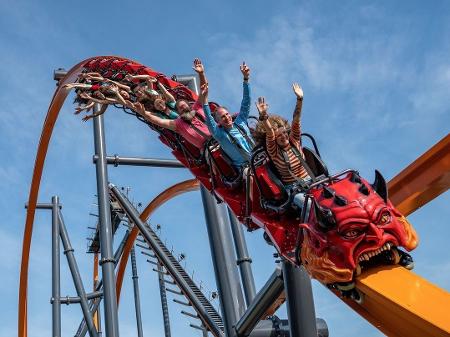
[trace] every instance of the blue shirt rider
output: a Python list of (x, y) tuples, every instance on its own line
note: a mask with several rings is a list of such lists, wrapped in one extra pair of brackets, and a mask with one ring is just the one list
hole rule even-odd
[(250, 69), (244, 62), (240, 67), (243, 77), (243, 97), (240, 110), (238, 115), (234, 121), (226, 108), (220, 107), (215, 111), (215, 120), (212, 115), (207, 101), (208, 89), (207, 82), (202, 84), (202, 91), (204, 110), (206, 118), (206, 123), (211, 134), (218, 142), (223, 150), (230, 158), (233, 165), (237, 168), (241, 168), (245, 163), (249, 162), (254, 144), (250, 131), (247, 125), (247, 120), (249, 115), (251, 102), (250, 95), (250, 86), (248, 82), (250, 73)]

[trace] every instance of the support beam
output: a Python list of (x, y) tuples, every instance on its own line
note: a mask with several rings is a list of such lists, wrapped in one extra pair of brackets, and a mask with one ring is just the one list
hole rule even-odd
[(317, 328), (311, 281), (309, 276), (303, 267), (296, 267), (289, 262), (283, 260), (282, 264), (283, 268), (283, 275), (286, 294), (287, 310), (291, 336), (300, 337), (317, 337)]
[(62, 216), (60, 212), (58, 212), (58, 216), (60, 231), (60, 235), (63, 245), (66, 256), (77, 294), (80, 299), (80, 303), (84, 318), (87, 323), (88, 330), (91, 337), (98, 337), (97, 331), (96, 331), (91, 313), (89, 309), (88, 303), (85, 290), (74, 255), (74, 250), (71, 245), (69, 238)]
[[(42, 209), (53, 210), (53, 203), (37, 203), (35, 208), (38, 209)], [(28, 203), (25, 203), (25, 209), (28, 209)], [(62, 206), (59, 202), (58, 208), (59, 206), (59, 209), (62, 209)]]
[(58, 196), (53, 196), (52, 199), (52, 337), (61, 337), (61, 312), (60, 289), (60, 237), (59, 214), (59, 209), (60, 209)]
[[(81, 299), (79, 296), (75, 297), (71, 297), (67, 296), (65, 297), (61, 297), (60, 299), (60, 303), (63, 304), (67, 304), (65, 305), (72, 304), (81, 303)], [(102, 297), (103, 296), (103, 292), (101, 291), (94, 291), (96, 292), (88, 293), (86, 295), (86, 299), (89, 300), (90, 300)], [(52, 299), (52, 304), (54, 301), (54, 299)]]
[(162, 310), (164, 327), (165, 337), (171, 337), (170, 319), (169, 314), (167, 299), (166, 287), (165, 285), (164, 274), (162, 273), (163, 269), (162, 265), (159, 263), (157, 263), (158, 275), (159, 286), (160, 292), (161, 306)]
[[(99, 210), (99, 227), (101, 258), (100, 263), (102, 267), (102, 276), (104, 292), (104, 312), (105, 334), (109, 337), (119, 337), (117, 302), (115, 288), (115, 277), (114, 272), (115, 266), (115, 262), (113, 254), (113, 243), (111, 219), (108, 191), (108, 179), (106, 157), (106, 147), (104, 129), (103, 114), (94, 118), (94, 136), (95, 154), (98, 158), (96, 165), (97, 190)], [(94, 109), (94, 113), (98, 112), (103, 108), (99, 104), (95, 104)]]
[(236, 331), (234, 329), (234, 325), (245, 310), (245, 305), (237, 269), (235, 262), (236, 258), (232, 246), (232, 239), (228, 219), (227, 212), (224, 205), (218, 205), (209, 191), (202, 186), (201, 191), (210, 246), (216, 281), (218, 289), (222, 315), (225, 331), (225, 336), (232, 337), (236, 335)]
[[(169, 159), (144, 158), (138, 157), (126, 157), (115, 155), (113, 156), (106, 156), (106, 160), (107, 164), (110, 164), (116, 167), (120, 165), (135, 166), (160, 167), (169, 168), (186, 168), (183, 164), (177, 160)], [(99, 158), (96, 154), (93, 157), (93, 163), (97, 163)]]
[(139, 290), (138, 275), (136, 261), (135, 249), (133, 245), (133, 247), (131, 250), (131, 254), (130, 259), (131, 257), (132, 271), (132, 276), (134, 293), (135, 309), (136, 318), (137, 330), (138, 334), (137, 332), (138, 337), (143, 337), (142, 322), (141, 310), (140, 305), (140, 295)]
[(237, 323), (235, 328), (238, 336), (248, 336), (256, 326), (260, 320), (265, 319), (264, 315), (267, 311), (283, 292), (284, 288), (283, 276), (281, 268), (278, 267), (273, 273), (263, 287), (257, 294)]
[(245, 297), (247, 308), (253, 300), (256, 294), (255, 284), (251, 266), (252, 261), (249, 255), (242, 226), (238, 221), (236, 217), (228, 207), (228, 213), (229, 215), (234, 242), (237, 258), (237, 264), (239, 267), (243, 289)]
[[(119, 261), (121, 257), (124, 250), (125, 244), (130, 234), (130, 230), (127, 230), (119, 245), (114, 254), (114, 257), (115, 261)], [(87, 331), (87, 327), (84, 320), (82, 320), (75, 336), (78, 337), (84, 337)], [(99, 319), (100, 321), (100, 317), (98, 309), (100, 304), (101, 298), (99, 298), (95, 300), (90, 302), (90, 308), (92, 312), (97, 312), (98, 314)], [(98, 291), (102, 289), (103, 287), (103, 281), (102, 279), (97, 282), (97, 284), (95, 290)]]

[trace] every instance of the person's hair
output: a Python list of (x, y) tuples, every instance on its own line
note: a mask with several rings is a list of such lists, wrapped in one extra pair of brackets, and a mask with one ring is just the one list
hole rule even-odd
[(178, 112), (179, 103), (184, 102), (185, 102), (189, 105), (190, 105), (188, 101), (185, 99), (178, 99), (177, 101), (176, 99), (175, 107)]
[[(265, 144), (266, 132), (265, 128), (263, 124), (263, 121), (258, 121), (255, 128), (252, 133), (252, 135), (255, 141), (258, 145), (263, 144)], [(290, 125), (288, 121), (282, 117), (277, 115), (269, 115), (268, 119), (273, 129), (275, 130), (281, 127), (283, 127), (287, 129), (290, 129)]]
[(161, 96), (160, 95), (156, 96), (152, 103), (153, 103), (153, 106), (155, 111), (158, 111), (163, 112), (157, 109), (156, 108), (154, 104), (157, 99), (159, 99), (163, 101), (165, 103), (166, 103), (165, 99)]
[(228, 108), (224, 106), (218, 106), (214, 111), (213, 113), (212, 111), (212, 115), (215, 121), (218, 122), (217, 118), (218, 116), (217, 112), (218, 112), (219, 109), (223, 109), (229, 112)]

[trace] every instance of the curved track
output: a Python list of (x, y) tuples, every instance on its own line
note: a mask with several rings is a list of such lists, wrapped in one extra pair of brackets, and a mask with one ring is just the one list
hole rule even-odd
[[(370, 296), (372, 301), (366, 301), (366, 305), (358, 305), (353, 302), (345, 301), (355, 310), (381, 330), (397, 336), (405, 336), (404, 332), (396, 328), (397, 318), (392, 316), (401, 313), (405, 319), (414, 319), (419, 327), (410, 331), (410, 333), (420, 332), (438, 336), (450, 334), (450, 322), (440, 318), (450, 305), (450, 294), (440, 289), (433, 292), (435, 286), (409, 272), (395, 268), (382, 268), (383, 276), (378, 278), (371, 273), (361, 275), (357, 281), (358, 289)], [(110, 58), (127, 62), (133, 62), (124, 58), (103, 56), (86, 59), (74, 66), (60, 82), (50, 104), (43, 127), (37, 151), (29, 196), (23, 240), (19, 290), (18, 317), (18, 337), (27, 337), (27, 298), (29, 258), (35, 212), (45, 159), (55, 123), (69, 90), (62, 88), (64, 84), (74, 82), (87, 63), (95, 59)], [(175, 195), (198, 188), (198, 181), (190, 180), (174, 186), (162, 193), (148, 205), (141, 215), (141, 219), (146, 219), (156, 208)], [(124, 254), (120, 261), (118, 275), (116, 292), (119, 299), (124, 272), (132, 244), (138, 233), (137, 229), (133, 229), (133, 232), (126, 244)], [(393, 277), (408, 278), (412, 284), (405, 289), (404, 283), (393, 286), (388, 280)], [(448, 166), (448, 135), (444, 140), (444, 149), (440, 153), (444, 163), (441, 168)], [(440, 307), (430, 313), (423, 309), (430, 301), (437, 299)], [(450, 178), (441, 172), (439, 183), (446, 185), (438, 191), (441, 192), (448, 189)], [(191, 167), (191, 170), (204, 185), (209, 185), (209, 179)], [(226, 201), (233, 210), (241, 207), (241, 200), (236, 198)], [(409, 301), (412, 295), (415, 299), (424, 297), (427, 301)], [(178, 158), (188, 167), (190, 165), (182, 158)], [(414, 288), (418, 281), (421, 285), (421, 289)], [(409, 197), (408, 192), (400, 199)], [(393, 310), (382, 310), (384, 306)], [(380, 298), (384, 298), (386, 302), (380, 302)], [(421, 162), (421, 168), (423, 172), (423, 162)], [(399, 296), (398, 291), (405, 296)], [(177, 83), (167, 79), (168, 82)], [(412, 206), (410, 211), (415, 210)], [(427, 158), (426, 163), (431, 160)], [(397, 203), (402, 201), (397, 199)]]

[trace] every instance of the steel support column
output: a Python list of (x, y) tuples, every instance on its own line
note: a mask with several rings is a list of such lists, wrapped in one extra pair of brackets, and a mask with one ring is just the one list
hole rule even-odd
[[(108, 193), (108, 181), (106, 157), (106, 148), (104, 130), (103, 114), (94, 118), (94, 133), (95, 155), (97, 156), (96, 167), (97, 188), (99, 215), (99, 229), (101, 258), (100, 263), (102, 267), (102, 275), (104, 294), (104, 323), (106, 336), (111, 337), (119, 337), (117, 302), (115, 288), (115, 277), (114, 272), (115, 266), (115, 262), (113, 254), (113, 243), (111, 219), (110, 208)], [(104, 108), (97, 104), (94, 105), (94, 113)]]
[[(125, 243), (127, 240), (130, 234), (130, 230), (127, 230), (119, 246), (116, 250), (114, 256), (114, 258), (117, 262), (121, 257), (124, 249)], [(98, 310), (101, 301), (101, 297), (93, 300), (89, 303), (91, 311), (94, 312), (98, 312), (99, 322), (100, 325), (100, 310)], [(82, 320), (75, 336), (78, 337), (84, 337), (87, 331), (87, 327), (84, 320)], [(103, 281), (101, 278), (97, 283), (97, 285), (95, 289), (97, 291), (101, 290), (103, 287)]]
[(59, 200), (58, 196), (53, 196), (52, 199), (52, 337), (61, 337), (61, 312), (60, 289), (60, 237), (59, 214)]
[(160, 293), (161, 303), (163, 318), (165, 337), (171, 337), (171, 333), (169, 315), (166, 290), (162, 265), (158, 262), (157, 264), (158, 276)]
[(235, 261), (236, 259), (232, 245), (232, 239), (226, 210), (224, 205), (218, 205), (209, 191), (202, 186), (201, 191), (211, 252), (219, 295), (223, 322), (224, 322), (225, 334), (228, 337), (237, 336), (233, 327), (245, 310), (245, 305)]
[(296, 267), (287, 261), (283, 261), (283, 274), (286, 296), (288, 318), (290, 327), (290, 336), (301, 337), (317, 337), (317, 328), (312, 289), (310, 277), (304, 269), (303, 267)]
[(136, 262), (135, 250), (134, 245), (131, 250), (131, 254), (130, 259), (131, 257), (132, 271), (132, 276), (134, 292), (135, 309), (138, 337), (143, 337), (142, 324), (141, 310), (140, 305), (140, 298), (139, 289), (138, 276)]
[(238, 221), (236, 217), (228, 207), (228, 210), (231, 226), (235, 247), (237, 258), (237, 264), (239, 267), (245, 299), (247, 308), (253, 300), (256, 294), (254, 279), (251, 267), (252, 260), (249, 255), (242, 226)]
[(88, 302), (86, 294), (79, 271), (74, 255), (74, 250), (71, 245), (70, 241), (62, 216), (60, 212), (58, 212), (58, 216), (60, 233), (61, 240), (63, 244), (64, 250), (69, 266), (70, 271), (72, 275), (73, 280), (77, 294), (80, 299), (80, 303), (84, 318), (87, 323), (89, 333), (91, 337), (97, 337), (98, 335), (94, 325), (93, 318), (89, 308)]
[(236, 324), (235, 328), (238, 336), (248, 336), (254, 329), (263, 317), (264, 315), (282, 293), (284, 289), (283, 277), (281, 268), (277, 267), (268, 280), (255, 297), (253, 301), (249, 305), (246, 311)]

